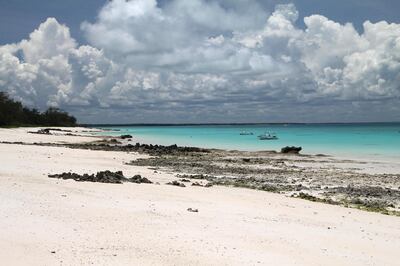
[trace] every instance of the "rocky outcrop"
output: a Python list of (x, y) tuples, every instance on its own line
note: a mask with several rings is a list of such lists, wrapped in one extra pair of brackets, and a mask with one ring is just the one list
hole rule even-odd
[(297, 147), (291, 146), (293, 147), (288, 146), (286, 147), (285, 147), (281, 149), (281, 153), (288, 154), (299, 154), (302, 149), (302, 147)]
[(123, 175), (122, 171), (113, 172), (109, 171), (101, 171), (94, 175), (84, 174), (82, 175), (74, 173), (66, 173), (51, 175), (47, 176), (50, 178), (56, 178), (65, 180), (70, 179), (80, 182), (95, 182), (104, 183), (121, 184), (124, 182), (138, 183), (138, 184), (142, 183), (146, 183), (150, 184), (152, 182), (146, 178), (139, 176), (141, 175), (136, 175), (132, 178), (128, 178)]
[(71, 148), (84, 149), (97, 150), (114, 151), (135, 152), (144, 153), (155, 156), (160, 155), (179, 155), (193, 153), (209, 153), (210, 150), (194, 147), (180, 147), (176, 145), (165, 146), (161, 145), (144, 144), (136, 143), (135, 145), (131, 144), (125, 145), (112, 145), (112, 143), (106, 142), (98, 143), (74, 144), (67, 144), (63, 145)]

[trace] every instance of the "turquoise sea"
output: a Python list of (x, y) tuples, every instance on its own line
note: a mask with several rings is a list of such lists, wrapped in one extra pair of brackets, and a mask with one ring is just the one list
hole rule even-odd
[[(129, 134), (134, 136), (134, 142), (151, 144), (191, 146), (210, 148), (234, 149), (251, 151), (264, 150), (279, 150), (285, 146), (303, 146), (303, 153), (310, 154), (321, 154), (338, 155), (384, 157), (393, 159), (400, 158), (400, 123), (372, 123), (368, 124), (279, 124), (235, 125), (213, 125), (167, 126), (101, 126), (97, 128), (112, 130), (120, 130), (101, 133), (108, 135), (116, 135)], [(279, 140), (259, 140), (257, 136), (266, 132), (273, 132), (277, 134)], [(255, 135), (240, 136), (241, 131), (253, 132)]]

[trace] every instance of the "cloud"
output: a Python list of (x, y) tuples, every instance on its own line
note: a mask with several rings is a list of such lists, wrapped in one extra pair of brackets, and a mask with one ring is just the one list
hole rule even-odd
[(156, 0), (114, 0), (108, 2), (100, 11), (96, 22), (82, 22), (82, 29), (90, 44), (80, 46), (70, 35), (68, 27), (59, 23), (53, 18), (46, 19), (27, 39), (17, 43), (0, 46), (0, 87), (16, 98), (28, 104), (44, 108), (48, 106), (58, 106), (76, 113), (81, 120), (88, 122), (219, 122), (227, 121), (248, 122), (297, 119), (303, 121), (330, 121), (338, 118), (359, 120), (365, 116), (366, 106), (370, 106), (383, 119), (400, 119), (392, 112), (397, 109), (400, 91), (400, 24), (364, 22), (364, 33), (358, 33), (351, 24), (340, 24), (320, 15), (304, 17), (305, 29), (295, 27), (300, 15), (293, 4), (278, 5), (272, 13), (265, 11), (257, 1), (241, 1), (174, 0), (160, 5)]

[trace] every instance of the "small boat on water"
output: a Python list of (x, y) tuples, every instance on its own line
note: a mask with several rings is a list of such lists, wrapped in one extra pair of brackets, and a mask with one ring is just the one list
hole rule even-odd
[(263, 134), (258, 136), (258, 139), (261, 140), (278, 140), (278, 138), (276, 134), (275, 133), (271, 133), (267, 132)]
[(241, 134), (239, 135), (254, 135), (254, 133), (252, 132), (247, 131), (243, 131), (239, 133)]

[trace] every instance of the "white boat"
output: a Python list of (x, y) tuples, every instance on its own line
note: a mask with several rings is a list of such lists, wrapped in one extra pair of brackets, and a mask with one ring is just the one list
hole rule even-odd
[(239, 133), (241, 134), (239, 135), (254, 135), (254, 133), (253, 132), (243, 131)]
[(261, 140), (277, 140), (278, 138), (275, 133), (271, 133), (267, 132), (263, 134), (258, 136), (258, 139)]

